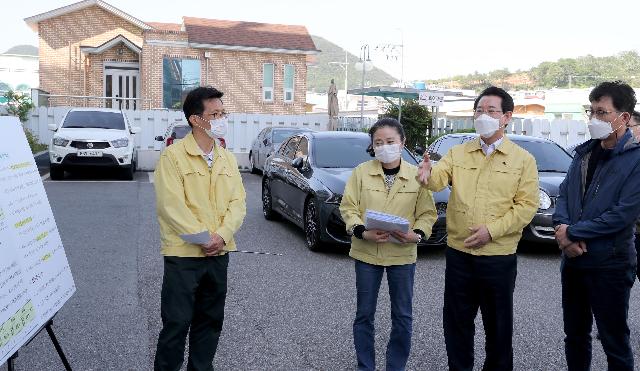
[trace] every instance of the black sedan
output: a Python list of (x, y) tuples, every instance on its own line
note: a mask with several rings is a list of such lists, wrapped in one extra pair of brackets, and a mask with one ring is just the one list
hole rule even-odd
[[(555, 202), (559, 192), (559, 188), (573, 159), (562, 147), (550, 140), (528, 136), (516, 135), (506, 135), (509, 139), (532, 154), (537, 163), (539, 178), (539, 208), (531, 223), (523, 230), (523, 240), (535, 242), (555, 243), (555, 236), (551, 217), (555, 210)], [(478, 138), (478, 134), (470, 133), (447, 134), (434, 142), (428, 149), (431, 160), (438, 161), (451, 147)]]
[[(373, 158), (365, 151), (370, 143), (370, 138), (366, 133), (346, 132), (303, 132), (288, 138), (266, 162), (263, 174), (262, 190), (263, 214), (266, 219), (273, 220), (281, 216), (304, 229), (306, 244), (310, 250), (317, 251), (326, 243), (350, 244), (350, 239), (339, 211), (339, 206), (346, 183), (352, 171), (358, 165)], [(439, 216), (430, 238), (420, 245), (436, 245), (443, 244), (446, 238), (446, 228), (444, 222), (446, 204), (449, 194), (449, 189), (433, 194)], [(417, 166), (418, 161), (405, 149), (402, 155), (403, 160)]]

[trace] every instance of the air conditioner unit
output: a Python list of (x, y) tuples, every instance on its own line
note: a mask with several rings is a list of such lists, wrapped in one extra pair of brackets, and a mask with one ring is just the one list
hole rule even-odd
[(212, 58), (213, 56), (213, 52), (209, 51), (206, 51), (204, 54), (205, 58)]

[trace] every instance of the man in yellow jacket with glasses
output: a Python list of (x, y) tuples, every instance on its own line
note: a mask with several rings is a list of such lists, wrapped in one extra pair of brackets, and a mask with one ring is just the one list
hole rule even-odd
[(504, 136), (504, 128), (510, 121), (514, 105), (512, 97), (503, 89), (491, 87), (484, 90), (474, 102), (474, 127), (480, 138), (454, 147), (432, 168), (427, 153), (419, 171), (419, 179), (430, 191), (439, 191), (447, 186), (451, 186), (446, 219), (449, 246), (446, 251), (446, 261), (443, 321), (449, 368), (453, 370), (472, 370), (474, 365), (474, 321), (479, 307), (481, 311), (486, 337), (484, 370), (511, 370), (513, 366), (512, 336), (513, 330), (513, 297), (517, 268), (516, 248), (524, 227), (533, 219), (539, 204), (538, 172), (534, 157)]
[[(223, 93), (212, 87), (200, 87), (191, 91), (184, 101), (183, 110), (192, 132), (179, 142), (169, 147), (162, 153), (155, 172), (155, 185), (157, 200), (157, 211), (161, 235), (161, 251), (164, 257), (164, 273), (161, 297), (161, 314), (163, 326), (159, 336), (155, 361), (155, 370), (179, 370), (183, 363), (186, 337), (189, 332), (189, 345), (188, 370), (213, 370), (212, 363), (222, 328), (227, 287), (228, 251), (236, 250), (234, 235), (241, 225), (246, 214), (245, 191), (234, 155), (217, 144), (216, 139), (224, 135), (226, 128), (226, 116), (222, 100)], [(187, 242), (188, 235), (208, 234), (208, 240), (200, 245)]]

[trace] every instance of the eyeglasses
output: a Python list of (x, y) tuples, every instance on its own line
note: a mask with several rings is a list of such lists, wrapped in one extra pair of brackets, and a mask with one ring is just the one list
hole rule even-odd
[(495, 110), (486, 110), (486, 111), (482, 109), (475, 109), (474, 112), (476, 114), (486, 114), (490, 115), (499, 114), (503, 113), (503, 111)]
[(213, 119), (219, 119), (228, 117), (228, 115), (226, 111), (223, 111), (219, 112), (214, 112), (209, 114), (205, 113), (203, 113), (203, 116), (212, 118)]
[(591, 117), (594, 115), (596, 115), (598, 117), (603, 117), (610, 114), (619, 111), (610, 111), (598, 110), (586, 109), (585, 112), (587, 115), (587, 116)]

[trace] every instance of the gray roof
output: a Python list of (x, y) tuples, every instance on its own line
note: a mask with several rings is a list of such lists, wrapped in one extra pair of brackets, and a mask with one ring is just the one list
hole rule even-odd
[(16, 45), (7, 50), (4, 54), (25, 55), (33, 56), (37, 56), (39, 55), (38, 48), (34, 46), (30, 45)]

